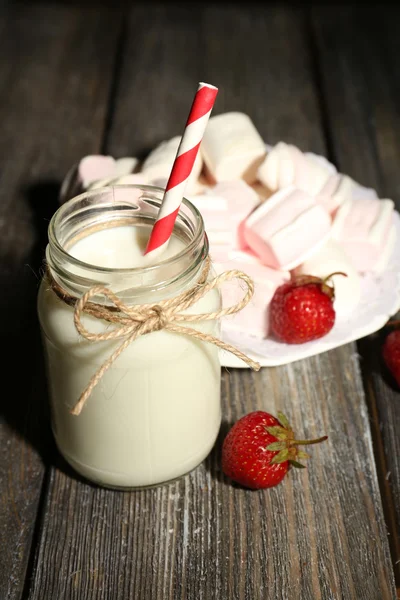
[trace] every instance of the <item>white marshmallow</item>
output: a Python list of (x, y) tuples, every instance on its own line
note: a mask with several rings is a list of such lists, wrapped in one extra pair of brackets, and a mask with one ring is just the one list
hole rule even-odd
[(377, 195), (374, 189), (365, 187), (359, 184), (351, 178), (346, 175), (338, 174), (339, 173), (331, 176), (325, 184), (321, 191), (316, 198), (317, 202), (323, 205), (326, 210), (333, 216), (340, 207), (347, 201), (353, 199), (377, 199)]
[(307, 152), (303, 155), (306, 162), (306, 167), (304, 167), (300, 173), (296, 173), (296, 183), (299, 188), (313, 195), (318, 194), (330, 178), (337, 173), (336, 167), (324, 157), (310, 152)]
[(358, 271), (364, 272), (380, 270), (386, 266), (391, 254), (390, 250), (393, 246), (393, 213), (394, 205), (393, 201), (388, 199), (380, 200), (373, 198), (349, 198), (341, 205), (335, 216), (332, 227), (332, 237), (340, 243)]
[(352, 312), (359, 303), (361, 291), (361, 280), (359, 275), (341, 246), (331, 238), (315, 253), (308, 258), (305, 262), (295, 269), (294, 274), (305, 274), (323, 278), (335, 272), (341, 272), (346, 273), (347, 277), (336, 275), (331, 279), (334, 285), (335, 293), (334, 308), (338, 316), (346, 315)]
[(120, 185), (146, 185), (149, 183), (143, 173), (131, 173), (118, 177), (108, 178), (95, 181), (87, 187), (89, 190), (98, 189), (104, 187)]
[(88, 155), (81, 159), (78, 168), (78, 177), (84, 189), (88, 189), (89, 185), (97, 180), (113, 177), (115, 176), (116, 162), (114, 158), (110, 156), (96, 155)]
[(208, 170), (217, 182), (240, 179), (242, 178), (251, 184), (256, 178), (256, 170), (266, 153), (265, 144), (250, 118), (242, 112), (230, 112), (210, 118), (206, 128), (201, 147), (201, 152)]
[(139, 162), (137, 158), (131, 157), (123, 157), (116, 160), (116, 166), (115, 173), (117, 177), (121, 177), (125, 175), (132, 174), (137, 166)]
[(218, 196), (226, 199), (229, 212), (237, 219), (241, 220), (248, 216), (259, 203), (259, 198), (256, 191), (242, 180), (235, 180), (233, 181), (224, 181), (217, 184), (205, 192), (206, 195)]
[(280, 141), (268, 154), (264, 161), (260, 166), (257, 173), (260, 181), (270, 189), (274, 191), (293, 185), (299, 189), (311, 195), (315, 195), (319, 193), (332, 175), (336, 174), (336, 168), (325, 158), (310, 152), (303, 153), (295, 146)]
[(283, 188), (293, 185), (295, 180), (295, 162), (299, 159), (301, 152), (295, 146), (289, 145), (283, 142), (280, 142), (271, 149), (258, 169), (257, 174), (259, 180), (272, 191), (276, 191)]

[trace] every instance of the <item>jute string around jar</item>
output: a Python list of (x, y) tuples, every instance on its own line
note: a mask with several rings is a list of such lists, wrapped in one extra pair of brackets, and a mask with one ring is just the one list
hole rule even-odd
[[(94, 389), (106, 372), (124, 350), (138, 337), (157, 331), (163, 330), (195, 338), (215, 345), (221, 349), (231, 353), (243, 361), (256, 372), (260, 369), (260, 365), (236, 348), (212, 335), (200, 332), (196, 329), (180, 324), (215, 320), (239, 312), (248, 304), (254, 293), (254, 284), (249, 276), (238, 270), (227, 271), (208, 281), (211, 263), (209, 257), (205, 263), (199, 279), (194, 286), (177, 296), (152, 304), (145, 304), (129, 306), (122, 302), (120, 298), (105, 286), (98, 285), (91, 288), (79, 299), (71, 295), (56, 282), (49, 268), (47, 268), (47, 277), (52, 289), (61, 300), (74, 308), (74, 324), (79, 334), (91, 343), (125, 338), (116, 349), (104, 362), (91, 379), (71, 412), (78, 416)], [(235, 279), (245, 282), (247, 290), (242, 300), (233, 306), (209, 313), (197, 314), (182, 314), (185, 310), (192, 306), (209, 292), (223, 283)], [(92, 333), (83, 326), (82, 319), (83, 313), (115, 324), (116, 328), (102, 333)], [(103, 295), (111, 302), (111, 306), (91, 302), (92, 297)]]

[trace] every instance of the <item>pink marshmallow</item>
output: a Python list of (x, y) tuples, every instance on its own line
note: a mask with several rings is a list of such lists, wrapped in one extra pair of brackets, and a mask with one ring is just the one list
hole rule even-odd
[(333, 216), (339, 207), (348, 200), (355, 199), (377, 199), (377, 195), (374, 189), (365, 187), (359, 184), (348, 176), (340, 174), (335, 174), (330, 177), (315, 200), (319, 203)]
[(201, 213), (205, 224), (205, 228), (209, 238), (211, 247), (217, 244), (229, 245), (233, 248), (243, 247), (242, 231), (241, 224), (259, 202), (257, 193), (243, 181), (221, 182), (202, 195), (192, 196), (189, 199), (198, 209)]
[(340, 196), (336, 195), (339, 186), (341, 181), (341, 175), (337, 173), (330, 176), (321, 190), (316, 197), (316, 202), (322, 206), (332, 216), (341, 203)]
[(311, 153), (303, 153), (296, 146), (280, 142), (269, 151), (266, 158), (258, 170), (258, 179), (273, 191), (279, 190), (292, 185), (312, 195), (318, 194), (324, 186), (329, 178), (336, 173), (336, 168), (328, 160), (321, 156)]
[(205, 195), (200, 195), (190, 198), (191, 202), (195, 205), (202, 215), (206, 232), (209, 238), (210, 245), (219, 244), (230, 245), (228, 246), (233, 247), (235, 240), (235, 228), (231, 223), (229, 217), (228, 204), (226, 199), (217, 196)]
[[(236, 269), (246, 273), (254, 280), (255, 292), (249, 304), (237, 314), (222, 319), (222, 328), (228, 331), (236, 331), (261, 338), (265, 338), (268, 334), (269, 322), (269, 314), (268, 310), (270, 302), (277, 288), (291, 278), (288, 272), (274, 270), (264, 266), (255, 260), (240, 259), (240, 253), (237, 258), (224, 263), (218, 263), (213, 266), (218, 274), (228, 270)], [(244, 294), (243, 289), (236, 280), (222, 284), (222, 299), (224, 308), (234, 305), (242, 299)]]
[(138, 165), (140, 161), (136, 158), (132, 157), (123, 157), (116, 160), (116, 165), (115, 172), (117, 177), (121, 177), (127, 175), (132, 174)]
[(129, 174), (123, 175), (112, 181), (110, 185), (148, 185), (148, 181), (146, 177), (145, 177), (143, 173), (131, 173)]
[(228, 207), (229, 213), (235, 221), (241, 221), (248, 216), (259, 203), (259, 198), (257, 193), (247, 184), (242, 180), (235, 180), (233, 181), (228, 181), (220, 182), (205, 193), (207, 195), (217, 196), (226, 199)]
[(261, 205), (247, 218), (244, 231), (244, 238), (248, 245), (266, 266), (284, 270), (291, 270), (303, 262), (326, 241), (330, 234), (331, 224), (330, 216), (320, 205), (316, 204), (314, 198), (306, 193), (291, 186), (274, 194), (271, 198)]
[(116, 161), (111, 156), (95, 155), (88, 155), (80, 160), (78, 170), (78, 177), (85, 189), (92, 183), (97, 180), (114, 177), (116, 170)]
[(122, 185), (148, 185), (148, 182), (146, 178), (143, 173), (138, 173), (134, 174), (130, 174), (117, 177), (97, 180), (91, 184), (88, 189), (92, 190), (95, 189), (113, 186)]
[(304, 191), (312, 195), (319, 194), (330, 178), (336, 174), (336, 167), (324, 157), (307, 151), (303, 156), (302, 160), (297, 163), (295, 175), (295, 186)]
[(393, 227), (393, 215), (394, 203), (390, 200), (379, 200), (372, 198), (351, 198), (342, 204), (335, 216), (332, 228), (332, 237), (339, 241), (357, 270), (361, 272), (380, 270), (386, 266), (393, 248), (395, 239), (395, 231)]
[(352, 195), (354, 199), (362, 199), (366, 198), (371, 199), (378, 199), (378, 197), (377, 193), (375, 189), (366, 187), (361, 185), (354, 182), (355, 184), (353, 189), (353, 193)]

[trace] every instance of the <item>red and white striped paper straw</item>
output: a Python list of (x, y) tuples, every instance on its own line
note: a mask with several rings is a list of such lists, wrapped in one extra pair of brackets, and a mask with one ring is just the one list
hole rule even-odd
[(150, 235), (145, 254), (156, 253), (161, 253), (168, 245), (185, 191), (188, 178), (192, 170), (203, 136), (209, 118), (218, 92), (217, 87), (201, 82), (195, 95), (185, 128), (170, 175), (157, 219)]

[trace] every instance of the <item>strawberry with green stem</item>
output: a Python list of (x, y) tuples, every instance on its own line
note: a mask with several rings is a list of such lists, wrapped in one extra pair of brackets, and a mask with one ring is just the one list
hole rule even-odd
[(333, 328), (336, 316), (333, 304), (335, 296), (333, 284), (328, 281), (334, 276), (339, 275), (347, 277), (346, 273), (334, 272), (323, 279), (309, 275), (295, 276), (291, 281), (284, 284), (277, 289), (271, 301), (269, 309), (270, 331), (277, 339), (288, 344), (299, 344), (318, 339), (326, 335)]
[(287, 419), (282, 413), (278, 413), (279, 420), (269, 413), (262, 411), (255, 411), (241, 418), (230, 430), (224, 441), (222, 451), (222, 468), (225, 474), (237, 483), (252, 489), (261, 489), (275, 486), (282, 481), (291, 467), (305, 468), (298, 460), (309, 458), (309, 454), (297, 447), (314, 444), (327, 440), (327, 435), (314, 440), (297, 440)]

